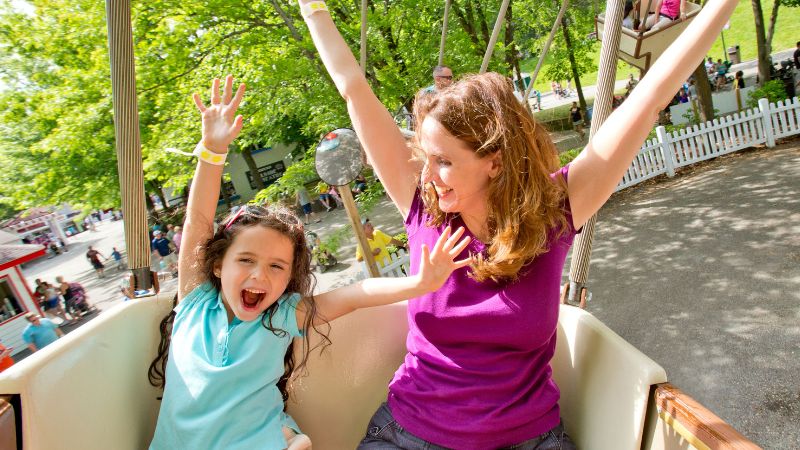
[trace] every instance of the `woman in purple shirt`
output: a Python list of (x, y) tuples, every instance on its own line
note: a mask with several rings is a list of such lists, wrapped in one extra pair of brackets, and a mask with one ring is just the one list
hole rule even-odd
[[(517, 448), (524, 449), (575, 448), (560, 424), (559, 391), (552, 378), (549, 364), (554, 352), (559, 305), (559, 287), (565, 257), (576, 232), (607, 201), (664, 107), (703, 57), (736, 6), (736, 0), (711, 0), (694, 22), (644, 77), (626, 100), (601, 127), (571, 166), (559, 168), (555, 149), (545, 129), (534, 121), (514, 97), (511, 81), (495, 73), (467, 77), (432, 95), (417, 97), (414, 113), (417, 123), (413, 155), (389, 112), (373, 93), (351, 51), (338, 32), (323, 2), (298, 0), (320, 56), (347, 104), (354, 127), (380, 180), (405, 219), (413, 262), (423, 243), (430, 246), (447, 226), (464, 226), (473, 241), (465, 251), (475, 257), (471, 266), (454, 271), (440, 290), (408, 301), (407, 357), (390, 382), (388, 400), (374, 415), (359, 449)], [(412, 263), (412, 274), (419, 269)]]

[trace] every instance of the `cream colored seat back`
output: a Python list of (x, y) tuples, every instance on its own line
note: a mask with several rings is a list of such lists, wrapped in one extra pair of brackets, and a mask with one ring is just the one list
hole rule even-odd
[(586, 311), (570, 306), (562, 306), (560, 312), (556, 353), (551, 363), (555, 379), (561, 391), (560, 403), (563, 420), (567, 430), (580, 449), (611, 450), (640, 449), (651, 386), (668, 381), (662, 368)]
[(110, 310), (3, 372), (0, 376), (0, 394), (18, 394), (21, 398), (24, 449), (32, 450), (76, 449), (89, 450), (140, 450), (148, 447), (153, 433), (158, 412), (160, 392), (148, 383), (147, 372), (159, 342), (158, 326), (162, 318), (171, 309), (172, 295), (164, 295), (157, 299), (153, 298), (127, 302)]
[[(152, 436), (158, 412), (160, 391), (148, 384), (147, 370), (159, 343), (158, 324), (171, 307), (171, 295), (137, 301), (119, 306), (0, 374), (0, 394), (21, 395), (24, 448), (29, 449), (146, 449)], [(354, 448), (364, 435), (370, 416), (386, 398), (387, 386), (405, 353), (405, 337), (407, 333), (406, 304), (401, 303), (357, 312), (332, 322), (328, 335), (334, 343), (322, 353), (313, 353), (308, 365), (309, 374), (295, 383), (289, 411), (313, 441), (315, 450)], [(562, 415), (568, 431), (582, 449), (639, 449), (650, 385), (666, 381), (664, 371), (589, 314), (576, 308), (562, 307), (558, 330), (558, 343), (553, 365), (554, 374), (562, 392)]]
[[(554, 375), (562, 391), (562, 416), (568, 431), (580, 448), (598, 450), (640, 449), (650, 386), (667, 380), (663, 369), (616, 334), (589, 313), (574, 307), (562, 306), (559, 320), (557, 350), (552, 363)], [(315, 450), (353, 449), (364, 436), (369, 419), (379, 404), (385, 400), (389, 381), (404, 356), (407, 328), (405, 303), (361, 311), (333, 322), (330, 336), (333, 343), (323, 355), (315, 354), (309, 365), (310, 373), (295, 386), (293, 399), (289, 411), (312, 440)]]

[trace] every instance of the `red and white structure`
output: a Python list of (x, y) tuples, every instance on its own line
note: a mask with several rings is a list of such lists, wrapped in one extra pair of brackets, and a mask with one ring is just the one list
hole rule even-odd
[(42, 314), (30, 288), (19, 267), (22, 264), (45, 255), (46, 251), (44, 245), (18, 244), (19, 238), (11, 234), (0, 231), (0, 339), (6, 347), (13, 347), (13, 354), (19, 353), (28, 347), (22, 340), (22, 333), (28, 322), (24, 317), (26, 313), (31, 312)]

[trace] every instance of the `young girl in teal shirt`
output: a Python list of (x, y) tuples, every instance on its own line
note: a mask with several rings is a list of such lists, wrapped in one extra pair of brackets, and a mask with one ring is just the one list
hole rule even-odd
[[(244, 84), (232, 93), (233, 79), (228, 75), (221, 93), (219, 78), (213, 81), (210, 106), (206, 106), (195, 93), (194, 100), (202, 115), (202, 139), (195, 153), (199, 158), (187, 206), (182, 245), (188, 250), (180, 252), (178, 305), (162, 324), (162, 335), (173, 320), (170, 341), (164, 341), (159, 357), (166, 376), (160, 376), (158, 358), (150, 369), (165, 390), (151, 449), (292, 449), (309, 448), (310, 441), (284, 411), (286, 384), (294, 371), (303, 366), (310, 350), (305, 347), (302, 361), (295, 367), (291, 350), (292, 339), (316, 331), (317, 326), (360, 308), (392, 303), (438, 289), (455, 269), (468, 265), (469, 259), (453, 261), (469, 244), (469, 239), (460, 239), (464, 229), (445, 233), (432, 249), (423, 248), (419, 274), (412, 277), (370, 279), (319, 295), (312, 295), (313, 282), (302, 222), (286, 208), (243, 206), (213, 233), (213, 224), (226, 151), (242, 127), (242, 117), (235, 114), (244, 93)], [(168, 348), (167, 362), (162, 362)]]

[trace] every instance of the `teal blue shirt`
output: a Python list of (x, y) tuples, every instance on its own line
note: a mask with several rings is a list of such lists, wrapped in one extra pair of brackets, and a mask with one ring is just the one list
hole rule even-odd
[(40, 318), (40, 326), (35, 326), (30, 322), (23, 331), (23, 341), (29, 344), (34, 344), (38, 350), (40, 350), (58, 339), (58, 334), (54, 331), (57, 327), (53, 322), (45, 318)]
[(150, 448), (167, 450), (190, 449), (285, 449), (287, 445), (281, 429), (283, 425), (297, 427), (283, 412), (284, 404), (276, 383), (284, 372), (284, 356), (293, 337), (301, 336), (296, 320), (295, 309), (301, 297), (297, 294), (282, 295), (272, 318), (272, 327), (286, 331), (277, 335), (263, 327), (260, 319), (244, 323), (235, 317), (229, 324), (224, 305), (217, 290), (208, 283), (204, 283), (191, 292), (176, 308), (166, 373), (166, 384), (156, 429)]

